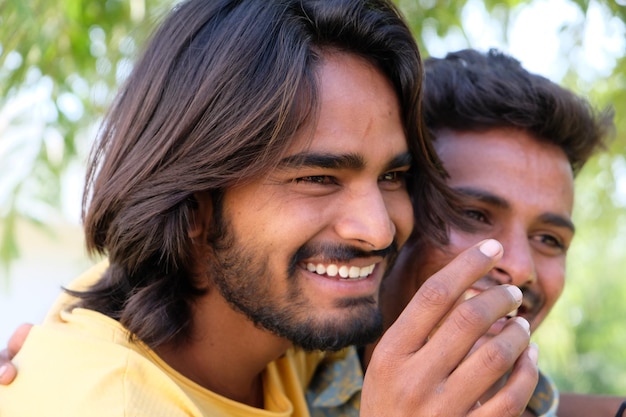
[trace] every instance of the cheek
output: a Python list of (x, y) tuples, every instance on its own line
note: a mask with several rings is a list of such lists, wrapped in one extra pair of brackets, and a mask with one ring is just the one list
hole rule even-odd
[(420, 287), (425, 281), (431, 277), (450, 262), (452, 260), (453, 256), (438, 249), (430, 249), (425, 252), (425, 255), (423, 265), (420, 269), (420, 275), (418, 281), (418, 287)]
[(239, 246), (250, 253), (254, 253), (259, 256), (275, 255), (267, 258), (266, 262), (271, 262), (270, 269), (278, 266), (277, 261), (284, 262), (288, 255), (286, 253), (295, 236), (294, 229), (299, 222), (295, 217), (300, 213), (290, 209), (288, 205), (277, 204), (277, 198), (266, 192), (257, 192), (243, 188), (225, 194), (223, 205), (223, 216), (228, 221), (228, 225)]
[(450, 238), (450, 242), (447, 248), (450, 253), (455, 256), (486, 238), (489, 237), (479, 233), (470, 233), (454, 230), (451, 230), (449, 236)]
[(562, 293), (565, 282), (565, 267), (562, 261), (553, 259), (545, 262), (537, 264), (537, 272), (539, 288), (544, 299), (544, 304), (534, 320), (532, 320), (531, 327), (533, 331), (540, 325), (551, 310)]
[(412, 232), (413, 231), (414, 223), (413, 208), (408, 194), (404, 193), (394, 193), (385, 198), (385, 204), (391, 220), (396, 230), (396, 239), (399, 246), (400, 247), (404, 244)]
[(420, 276), (419, 283), (420, 285), (442, 268), (448, 264), (463, 251), (468, 248), (479, 242), (483, 238), (474, 235), (451, 230), (449, 235), (450, 241), (448, 245), (443, 248), (430, 247), (425, 249), (423, 256), (423, 262), (420, 268)]
[(552, 262), (547, 262), (538, 265), (538, 269), (537, 274), (541, 289), (545, 298), (545, 308), (549, 311), (561, 295), (564, 288), (565, 280), (565, 267), (564, 262), (555, 260)]

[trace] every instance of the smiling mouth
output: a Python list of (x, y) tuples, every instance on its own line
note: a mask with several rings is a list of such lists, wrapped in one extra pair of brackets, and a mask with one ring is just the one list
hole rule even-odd
[(375, 268), (376, 264), (372, 264), (364, 267), (360, 267), (351, 265), (332, 264), (312, 263), (306, 263), (306, 269), (310, 272), (330, 277), (338, 277), (345, 280), (358, 280), (366, 278), (372, 274)]

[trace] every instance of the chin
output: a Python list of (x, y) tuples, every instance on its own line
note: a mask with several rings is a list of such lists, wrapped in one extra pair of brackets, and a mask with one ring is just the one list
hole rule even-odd
[(346, 312), (344, 306), (339, 313), (320, 319), (311, 319), (299, 326), (284, 329), (283, 337), (287, 337), (296, 345), (308, 351), (320, 350), (325, 351), (336, 351), (352, 345), (361, 346), (371, 343), (378, 339), (383, 334), (383, 324), (382, 315), (377, 307), (370, 304), (366, 307), (361, 304), (350, 308), (351, 312)]

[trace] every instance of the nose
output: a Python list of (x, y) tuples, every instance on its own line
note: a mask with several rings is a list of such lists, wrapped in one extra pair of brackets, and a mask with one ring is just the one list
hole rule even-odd
[(341, 238), (367, 250), (378, 250), (387, 248), (393, 242), (396, 232), (396, 227), (390, 215), (389, 210), (380, 189), (376, 186), (347, 192), (339, 205), (339, 213), (334, 227), (335, 231)]
[(525, 230), (512, 228), (506, 232), (508, 233), (501, 234), (496, 238), (502, 243), (504, 250), (503, 256), (492, 271), (494, 277), (500, 282), (520, 286), (527, 285), (536, 281), (536, 269), (531, 246)]

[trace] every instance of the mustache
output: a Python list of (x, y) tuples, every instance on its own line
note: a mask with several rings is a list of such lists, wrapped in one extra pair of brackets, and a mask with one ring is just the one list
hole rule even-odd
[(377, 250), (367, 251), (350, 245), (325, 243), (319, 244), (306, 244), (302, 246), (294, 253), (289, 264), (289, 275), (294, 274), (296, 268), (303, 260), (313, 258), (318, 258), (330, 263), (346, 263), (351, 260), (357, 258), (377, 257), (386, 258), (396, 258), (398, 251), (398, 245), (395, 238), (388, 247)]
[(520, 288), (523, 294), (523, 298), (522, 307), (526, 308), (530, 314), (537, 314), (543, 304), (543, 298), (538, 295), (533, 291), (531, 291), (528, 287), (522, 286)]
[[(523, 298), (522, 306), (528, 309), (528, 313), (534, 314), (540, 309), (543, 303), (543, 298), (530, 288), (526, 285), (523, 284), (519, 287), (522, 292)], [(481, 288), (486, 289), (492, 286), (500, 285), (501, 282), (496, 278), (488, 274), (479, 279), (477, 282)]]

